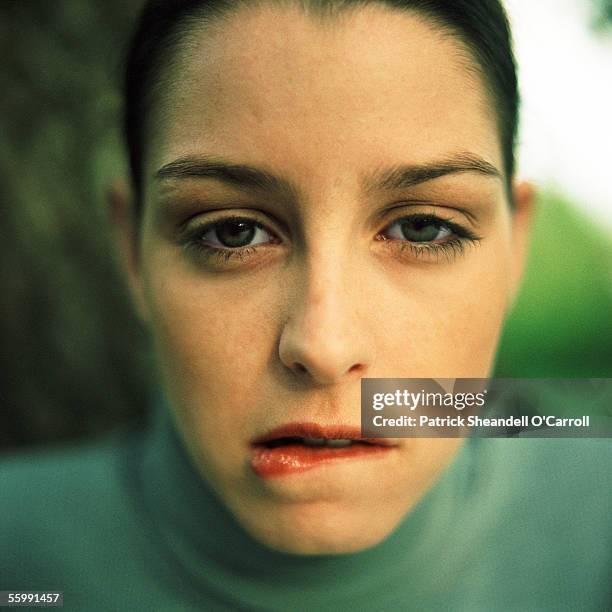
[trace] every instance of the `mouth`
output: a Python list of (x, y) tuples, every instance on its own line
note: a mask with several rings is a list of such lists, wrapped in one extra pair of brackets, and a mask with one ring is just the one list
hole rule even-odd
[(276, 428), (251, 442), (251, 467), (255, 474), (264, 478), (293, 474), (310, 470), (331, 462), (380, 457), (392, 450), (396, 445), (392, 440), (381, 438), (364, 438), (358, 428), (338, 425), (324, 426), (314, 423), (293, 423)]

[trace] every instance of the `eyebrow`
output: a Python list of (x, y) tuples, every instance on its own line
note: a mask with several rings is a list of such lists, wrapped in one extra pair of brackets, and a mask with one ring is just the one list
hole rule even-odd
[[(242, 189), (254, 189), (295, 194), (297, 190), (291, 182), (263, 169), (241, 164), (236, 164), (214, 157), (189, 156), (181, 158), (164, 165), (153, 174), (157, 180), (170, 179), (201, 178), (215, 179)], [(470, 153), (464, 152), (439, 161), (421, 164), (398, 165), (376, 171), (364, 180), (363, 185), (366, 191), (378, 191), (395, 190), (412, 187), (444, 176), (461, 173), (474, 173), (489, 177), (501, 179), (503, 175), (497, 168), (480, 156)]]
[(365, 180), (364, 188), (368, 191), (374, 191), (395, 190), (410, 187), (445, 176), (462, 173), (473, 173), (499, 179), (503, 178), (501, 172), (493, 165), (481, 157), (472, 153), (463, 152), (446, 158), (440, 161), (430, 163), (410, 165), (400, 165), (380, 170)]
[(290, 182), (274, 174), (262, 169), (246, 165), (230, 163), (220, 158), (212, 157), (183, 157), (165, 165), (155, 172), (154, 177), (158, 179), (206, 178), (214, 179), (244, 189), (254, 188), (260, 190), (295, 193), (296, 189)]

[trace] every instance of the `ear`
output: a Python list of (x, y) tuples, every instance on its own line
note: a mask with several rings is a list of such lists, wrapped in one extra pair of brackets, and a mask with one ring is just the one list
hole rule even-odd
[(530, 182), (514, 182), (512, 187), (514, 207), (512, 217), (512, 260), (510, 306), (514, 303), (520, 288), (527, 263), (530, 243), (531, 230), (536, 211), (536, 190)]
[(127, 286), (133, 307), (139, 319), (147, 326), (149, 320), (149, 314), (145, 297), (140, 251), (139, 228), (139, 221), (136, 209), (135, 202), (129, 182), (123, 178), (118, 178), (111, 183), (107, 191), (108, 218), (110, 223), (115, 252), (122, 274)]

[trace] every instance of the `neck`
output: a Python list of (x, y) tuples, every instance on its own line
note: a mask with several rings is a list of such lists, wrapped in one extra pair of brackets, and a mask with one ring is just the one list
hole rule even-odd
[(471, 440), (464, 444), (458, 455), (433, 487), (386, 540), (371, 548), (352, 554), (303, 556), (277, 552), (262, 545), (245, 532), (202, 478), (193, 464), (172, 422), (167, 401), (162, 396), (154, 406), (150, 427), (141, 441), (135, 475), (138, 497), (165, 559), (190, 587), (197, 592), (215, 593), (220, 599), (251, 606), (256, 604), (268, 609), (275, 609), (275, 603), (306, 597), (314, 609), (333, 600), (363, 602), (364, 592), (369, 597), (386, 598), (392, 585), (406, 585), (408, 580), (421, 588), (436, 588), (439, 584), (438, 575), (428, 575), (440, 563), (451, 544), (453, 527), (460, 518), (459, 509), (467, 506), (461, 502), (469, 493), (472, 477)]

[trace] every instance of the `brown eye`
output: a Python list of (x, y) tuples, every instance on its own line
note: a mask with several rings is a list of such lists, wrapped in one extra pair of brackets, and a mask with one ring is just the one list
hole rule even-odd
[(453, 231), (449, 228), (447, 224), (435, 217), (422, 215), (418, 216), (406, 217), (399, 219), (389, 226), (384, 235), (388, 237), (400, 240), (405, 240), (416, 243), (427, 243), (441, 240), (453, 235)]
[(223, 246), (230, 247), (238, 247), (247, 246), (251, 241), (255, 235), (256, 229), (253, 223), (248, 223), (244, 221), (227, 221), (218, 225), (214, 231), (219, 241)]
[(247, 247), (266, 242), (270, 242), (272, 236), (260, 224), (248, 219), (226, 219), (215, 223), (201, 236), (201, 241), (211, 246), (232, 249)]

